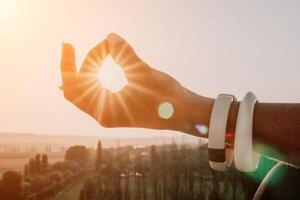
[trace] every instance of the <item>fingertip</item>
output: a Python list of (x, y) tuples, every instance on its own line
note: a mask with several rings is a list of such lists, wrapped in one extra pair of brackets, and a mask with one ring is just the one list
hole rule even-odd
[(63, 42), (63, 46), (62, 44), (63, 48), (63, 50), (66, 51), (74, 51), (74, 47), (69, 43), (67, 43)]
[(76, 73), (75, 58), (75, 51), (73, 47), (70, 43), (67, 43), (63, 42), (62, 46), (61, 63), (61, 68), (62, 72), (66, 72), (66, 71), (74, 73), (75, 71)]
[(117, 34), (115, 33), (111, 33), (107, 36), (107, 40), (110, 45), (114, 45), (124, 41), (124, 39)]

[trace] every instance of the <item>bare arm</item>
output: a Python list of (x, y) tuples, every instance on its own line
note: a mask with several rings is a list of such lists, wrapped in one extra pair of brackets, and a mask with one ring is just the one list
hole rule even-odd
[[(299, 165), (300, 155), (300, 104), (269, 103), (258, 103), (255, 108), (254, 123), (254, 128), (253, 137), (255, 141), (257, 151), (259, 151), (262, 153), (278, 159)], [(261, 148), (258, 144), (262, 144), (266, 147), (269, 147), (275, 149), (270, 151), (270, 149), (266, 148)], [(275, 150), (279, 152), (273, 151)]]
[[(77, 107), (91, 116), (100, 124), (105, 127), (135, 127), (157, 129), (165, 129), (183, 132), (189, 134), (202, 137), (207, 137), (209, 133), (202, 133), (197, 129), (200, 125), (208, 127), (211, 113), (214, 102), (214, 98), (208, 98), (194, 93), (182, 86), (179, 82), (169, 75), (159, 71), (151, 67), (142, 60), (125, 40), (116, 34), (111, 34), (89, 52), (79, 71), (77, 70), (75, 62), (75, 52), (73, 46), (69, 44), (63, 44), (61, 67), (64, 97)], [(296, 164), (300, 158), (300, 104), (289, 104), (257, 103), (254, 115), (254, 131), (253, 136), (256, 150), (273, 158)], [(123, 68), (129, 83), (123, 90), (118, 93), (114, 93), (102, 87), (100, 82), (95, 76), (101, 63), (109, 55)], [(227, 127), (227, 133), (226, 142), (230, 145), (234, 145), (234, 136), (239, 102), (234, 102), (231, 107)], [(174, 113), (167, 120), (159, 116), (158, 109), (163, 102), (169, 102), (174, 107)]]
[[(255, 107), (254, 118), (253, 131), (254, 149), (260, 153), (276, 159), (299, 165), (300, 157), (300, 104), (274, 103), (262, 103), (258, 102)], [(234, 138), (239, 102), (234, 102), (231, 107), (227, 127), (227, 132), (228, 134), (226, 139), (227, 143), (234, 146)], [(195, 119), (190, 120), (191, 124), (195, 124), (202, 123), (208, 126), (209, 124), (210, 113), (213, 105), (213, 100), (205, 102), (202, 97), (194, 97), (193, 100), (198, 101), (199, 107), (201, 106), (209, 109), (203, 116), (203, 112), (199, 112), (199, 117), (195, 112)], [(193, 135), (200, 135), (194, 127), (192, 129), (186, 132)], [(191, 106), (197, 104), (196, 102), (190, 104)], [(202, 118), (206, 115), (205, 119)], [(198, 106), (192, 106), (195, 108)]]

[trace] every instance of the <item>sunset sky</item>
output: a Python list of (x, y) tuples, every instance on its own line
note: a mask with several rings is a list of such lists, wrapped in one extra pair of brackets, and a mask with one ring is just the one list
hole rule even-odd
[(151, 1), (133, 0), (129, 1), (101, 0), (87, 0), (83, 1), (67, 0), (0, 0), (0, 132), (27, 132), (43, 134), (63, 134), (131, 136), (158, 136), (162, 132), (142, 129), (106, 129), (101, 127), (92, 119), (65, 100), (59, 88), (61, 84), (60, 67), (60, 59), (62, 42), (72, 43), (76, 49), (77, 67), (81, 63), (88, 50), (105, 38), (110, 32), (115, 32), (124, 37), (134, 48), (141, 58), (151, 66), (170, 74), (186, 87), (202, 95), (214, 97), (220, 93), (232, 93), (240, 99), (249, 90), (253, 91), (262, 102), (300, 102), (300, 1), (261, 0), (237, 1), (192, 0), (188, 1), (171, 0)]

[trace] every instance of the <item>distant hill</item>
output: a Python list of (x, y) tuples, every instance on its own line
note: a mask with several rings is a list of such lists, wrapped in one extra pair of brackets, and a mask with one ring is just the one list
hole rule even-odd
[(48, 135), (28, 133), (0, 133), (0, 147), (10, 146), (35, 147), (39, 148), (40, 147), (50, 146), (53, 148), (60, 148), (64, 147), (66, 148), (72, 145), (78, 144), (79, 145), (84, 145), (88, 147), (95, 147), (98, 140), (101, 140), (104, 147), (111, 147), (119, 145), (122, 146), (129, 145), (138, 146), (142, 146), (156, 144), (165, 144), (175, 142), (180, 143), (184, 142), (189, 143), (199, 144), (199, 138), (191, 136), (165, 137), (123, 137), (119, 138), (115, 137), (91, 136), (73, 135)]

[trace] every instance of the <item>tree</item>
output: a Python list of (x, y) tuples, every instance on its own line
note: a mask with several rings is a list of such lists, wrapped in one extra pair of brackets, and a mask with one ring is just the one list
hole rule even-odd
[(97, 192), (96, 185), (95, 181), (92, 178), (88, 178), (85, 182), (83, 188), (82, 192), (81, 190), (80, 199), (83, 200), (96, 200), (97, 196)]
[(21, 194), (22, 188), (21, 183), (22, 185), (22, 177), (21, 173), (14, 171), (8, 171), (3, 174), (3, 176), (2, 181), (0, 187), (0, 199), (11, 200), (19, 200)]
[(36, 172), (35, 167), (35, 161), (32, 157), (29, 161), (29, 173), (32, 175)]
[(152, 179), (153, 195), (153, 199), (158, 199), (158, 165), (159, 161), (157, 152), (155, 144), (154, 146), (153, 144), (150, 148), (150, 157), (152, 165), (152, 173), (153, 181)]
[(134, 159), (134, 166), (135, 182), (135, 199), (140, 199), (142, 198), (141, 193), (141, 188), (142, 190), (141, 183), (141, 173), (142, 163), (142, 159), (141, 152), (137, 151)]
[(50, 176), (48, 178), (50, 181), (57, 182), (61, 181), (63, 178), (63, 174), (62, 173), (57, 171), (55, 171), (51, 172), (48, 176)]
[(99, 170), (102, 163), (102, 147), (101, 142), (99, 139), (97, 146), (96, 158), (95, 163), (95, 168), (97, 172)]
[(55, 162), (52, 166), (53, 169), (59, 171), (64, 172), (62, 171), (67, 171), (69, 170), (73, 172), (77, 172), (80, 168), (79, 164), (77, 162), (71, 161), (57, 161), (59, 162)]
[(36, 154), (35, 159), (35, 169), (36, 173), (40, 173), (41, 171), (41, 163), (40, 154)]
[(29, 173), (29, 166), (30, 165), (26, 164), (24, 166), (24, 173), (23, 171), (24, 175), (24, 178), (28, 177)]
[(44, 187), (48, 186), (50, 182), (49, 181), (47, 178), (41, 175), (37, 175), (33, 177), (30, 181), (31, 186), (31, 190), (34, 192), (40, 192)]
[(47, 154), (43, 154), (42, 157), (42, 164), (41, 162), (42, 171), (45, 172), (47, 170), (48, 166), (48, 158)]
[(67, 150), (65, 154), (65, 160), (73, 161), (78, 163), (79, 165), (84, 166), (88, 159), (88, 151), (85, 146), (76, 145), (67, 149)]

